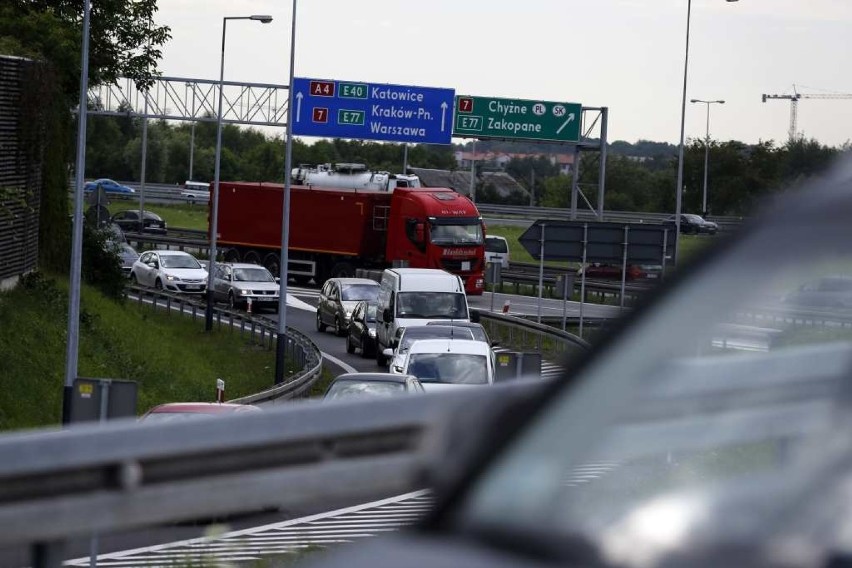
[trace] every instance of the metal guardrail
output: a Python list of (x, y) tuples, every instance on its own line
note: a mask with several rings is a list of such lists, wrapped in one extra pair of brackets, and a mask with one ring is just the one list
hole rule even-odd
[[(499, 205), (477, 203), (477, 207), (480, 213), (490, 215), (518, 216), (533, 219), (547, 219), (570, 220), (570, 209), (529, 206)], [(661, 223), (673, 213), (615, 211), (607, 210), (603, 212), (603, 221), (615, 222), (654, 223)], [(734, 229), (744, 221), (744, 217), (734, 216), (709, 216), (705, 219), (718, 223), (720, 231)], [(597, 218), (594, 212), (585, 210), (577, 210), (577, 220), (602, 220)]]
[(128, 420), (82, 425), (62, 431), (25, 432), (0, 436), (0, 545), (33, 544), (34, 568), (58, 568), (63, 560), (62, 541), (162, 523), (212, 517), (276, 507), (287, 508), (317, 506), (341, 499), (364, 500), (420, 489), (442, 481), (463, 465), (462, 453), (477, 437), (451, 435), (467, 422), (494, 420), (495, 410), (534, 394), (542, 383), (520, 381), (478, 389), (464, 389), (459, 392), (345, 402), (297, 403), (257, 413), (244, 413), (204, 420), (145, 423)]
[[(299, 397), (305, 394), (321, 376), (323, 358), (320, 349), (309, 337), (298, 330), (288, 326), (285, 358), (301, 369), (290, 377), (286, 382), (261, 392), (230, 400), (229, 402), (244, 404), (252, 404), (279, 399), (290, 399)], [(248, 333), (250, 337), (255, 337), (261, 345), (272, 350), (277, 342), (277, 328), (269, 322), (237, 311), (214, 307), (214, 323), (220, 330), (224, 324), (229, 329), (234, 330), (238, 328), (241, 335)], [(204, 313), (205, 305), (191, 297), (130, 285), (127, 289), (135, 293), (137, 302), (142, 303), (147, 299), (155, 310), (161, 307), (169, 311), (174, 310), (195, 318), (201, 317)]]
[(576, 335), (548, 325), (536, 323), (523, 318), (481, 310), (473, 309), (471, 311), (477, 314), (480, 322), (487, 331), (492, 341), (497, 341), (501, 347), (506, 347), (517, 351), (534, 350), (542, 354), (546, 359), (561, 360), (578, 355), (591, 347), (590, 343)]

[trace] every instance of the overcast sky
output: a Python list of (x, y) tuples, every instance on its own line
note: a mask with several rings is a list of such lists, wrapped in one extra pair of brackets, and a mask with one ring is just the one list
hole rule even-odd
[[(452, 88), (459, 94), (573, 102), (610, 108), (609, 140), (643, 140), (677, 142), (679, 134), (687, 0), (299, 0), (297, 17), (295, 76)], [(711, 137), (724, 140), (786, 140), (789, 124), (789, 101), (761, 101), (761, 93), (788, 94), (795, 84), (801, 93), (852, 93), (852, 0), (692, 0), (688, 98), (725, 99), (727, 104), (711, 107)], [(158, 23), (172, 27), (172, 41), (165, 47), (160, 67), (164, 76), (218, 79), (222, 17), (258, 14), (273, 15), (272, 24), (236, 20), (228, 23), (225, 80), (288, 83), (292, 0), (159, 0)], [(825, 144), (839, 145), (852, 139), (852, 98), (845, 100), (802, 100), (799, 104), (799, 131)], [(687, 104), (686, 136), (703, 138), (705, 129), (704, 106)]]

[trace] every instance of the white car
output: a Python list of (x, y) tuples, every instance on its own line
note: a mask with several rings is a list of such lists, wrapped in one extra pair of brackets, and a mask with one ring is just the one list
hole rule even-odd
[(489, 385), (494, 383), (495, 363), (493, 351), (485, 342), (472, 340), (423, 339), (414, 342), (405, 355), (401, 373), (418, 377), (426, 392), (444, 390), (461, 386)]
[(391, 359), (390, 372), (394, 374), (402, 374), (402, 370), (405, 360), (405, 356), (414, 342), (427, 339), (474, 340), (472, 332), (467, 329), (448, 326), (434, 326), (426, 325), (410, 327), (399, 328), (398, 335), (394, 349), (389, 348), (385, 349), (384, 355)]
[(266, 309), (277, 313), (280, 288), (278, 280), (264, 267), (259, 265), (243, 263), (217, 263), (214, 270), (213, 281), (213, 295), (216, 300), (226, 301), (231, 309), (239, 308), (247, 309), (249, 300), (251, 300), (253, 310)]
[(207, 287), (208, 273), (194, 256), (182, 251), (154, 250), (144, 252), (132, 266), (130, 277), (132, 283), (169, 291), (194, 294), (205, 294)]

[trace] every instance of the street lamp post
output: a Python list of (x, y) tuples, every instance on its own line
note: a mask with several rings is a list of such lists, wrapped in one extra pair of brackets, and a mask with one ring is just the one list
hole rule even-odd
[(292, 129), (292, 111), (294, 99), (293, 90), (295, 55), (295, 45), (297, 0), (293, 0), (292, 5), (291, 38), (290, 51), (287, 117), (287, 130), (285, 146), (284, 197), (282, 211), (281, 248), (279, 270), (279, 300), (275, 372), (274, 380), (275, 384), (283, 384), (285, 372), (285, 360), (287, 340), (286, 333), (287, 321), (286, 304), (289, 256), (289, 234), (291, 199), (291, 181), (293, 136)]
[(265, 24), (271, 22), (273, 18), (268, 15), (253, 15), (249, 16), (229, 17), (223, 17), (222, 39), (220, 63), (219, 93), (217, 119), (217, 134), (215, 156), (213, 196), (210, 229), (210, 238), (207, 291), (205, 318), (205, 331), (211, 331), (213, 323), (213, 281), (217, 252), (218, 210), (220, 177), (223, 100), (224, 74), (224, 64), (226, 25), (228, 20), (254, 20)]
[[(682, 204), (683, 167), (684, 163), (684, 145), (685, 115), (688, 73), (689, 49), (689, 40), (691, 9), (691, 0), (687, 0), (687, 13), (684, 68), (681, 113), (681, 119), (676, 187), (676, 204), (675, 219), (676, 243), (674, 257), (674, 262), (676, 265), (679, 254), (679, 246)], [(725, 0), (729, 3), (737, 2), (739, 0)]]
[(706, 105), (706, 122), (705, 145), (704, 175), (703, 182), (702, 207), (702, 215), (706, 217), (707, 213), (708, 178), (709, 152), (709, 146), (710, 142), (709, 129), (710, 107), (711, 104), (724, 104), (725, 100), (711, 100), (691, 99), (690, 103), (700, 103)]

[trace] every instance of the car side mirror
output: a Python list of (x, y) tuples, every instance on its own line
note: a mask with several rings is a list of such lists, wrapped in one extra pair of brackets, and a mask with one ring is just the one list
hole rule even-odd
[(475, 310), (470, 312), (470, 321), (474, 323), (479, 323), (480, 321), (480, 313)]
[(150, 261), (146, 264), (150, 267), (156, 269), (158, 267), (156, 262), (154, 261)]
[(389, 357), (393, 356), (393, 350), (389, 348), (385, 348), (382, 353), (384, 357)]
[(384, 308), (382, 312), (382, 318), (384, 322), (389, 322), (392, 318), (392, 316), (390, 308)]

